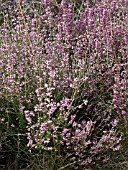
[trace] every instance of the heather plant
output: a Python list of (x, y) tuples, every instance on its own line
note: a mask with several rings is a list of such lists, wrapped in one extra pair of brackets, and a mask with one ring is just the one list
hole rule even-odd
[[(23, 152), (20, 147), (26, 147), (32, 154), (36, 152), (43, 155), (47, 154), (55, 160), (51, 165), (53, 169), (63, 166), (61, 165), (55, 166), (59, 158), (64, 158), (64, 162), (68, 162), (70, 166), (76, 168), (93, 165), (100, 161), (105, 162), (109, 159), (109, 153), (117, 151), (121, 148), (121, 143), (124, 137), (124, 133), (118, 128), (123, 125), (127, 126), (127, 57), (128, 53), (127, 42), (127, 27), (126, 23), (127, 17), (127, 6), (126, 2), (122, 0), (117, 1), (86, 1), (80, 5), (75, 1), (68, 1), (62, 0), (61, 2), (50, 0), (44, 0), (38, 2), (35, 7), (31, 2), (32, 12), (26, 5), (27, 1), (22, 1), (22, 3), (15, 3), (15, 9), (10, 3), (6, 13), (4, 3), (2, 8), (5, 13), (4, 21), (0, 27), (0, 61), (1, 65), (0, 69), (1, 83), (0, 81), (1, 90), (0, 94), (1, 110), (1, 132), (5, 137), (1, 139), (1, 148), (2, 152), (12, 145), (12, 150), (18, 155)], [(77, 11), (76, 5), (80, 10)]]

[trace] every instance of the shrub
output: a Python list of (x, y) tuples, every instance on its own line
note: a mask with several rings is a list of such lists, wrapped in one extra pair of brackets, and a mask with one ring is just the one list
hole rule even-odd
[[(93, 164), (100, 160), (107, 161), (107, 154), (112, 151), (116, 151), (120, 149), (120, 142), (122, 138), (122, 134), (118, 130), (118, 124), (127, 120), (127, 93), (126, 89), (127, 83), (127, 76), (126, 72), (127, 62), (127, 48), (125, 48), (127, 44), (126, 17), (126, 5), (124, 1), (120, 0), (116, 2), (114, 0), (98, 2), (93, 5), (87, 1), (84, 5), (87, 7), (76, 16), (75, 2), (67, 3), (64, 0), (59, 3), (49, 0), (38, 3), (39, 14), (37, 9), (34, 7), (34, 17), (26, 10), (25, 1), (21, 4), (17, 5), (13, 12), (17, 14), (16, 23), (11, 24), (8, 19), (8, 15), (6, 13), (4, 23), (0, 26), (1, 31), (0, 35), (1, 41), (0, 55), (1, 71), (1, 88), (0, 99), (2, 104), (1, 111), (2, 124), (3, 126), (2, 133), (4, 133), (7, 139), (2, 140), (4, 144), (7, 140), (15, 141), (8, 133), (17, 134), (25, 134), (28, 141), (27, 145), (31, 151), (36, 150), (52, 152), (57, 155), (66, 156), (68, 161), (75, 164), (76, 168), (82, 166)], [(23, 142), (26, 143), (25, 137)]]

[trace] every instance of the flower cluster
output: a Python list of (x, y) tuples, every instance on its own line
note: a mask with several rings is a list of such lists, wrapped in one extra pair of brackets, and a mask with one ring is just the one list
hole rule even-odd
[(0, 84), (1, 88), (0, 97), (5, 99), (16, 105), (19, 110), (18, 114), (23, 115), (27, 123), (26, 129), (26, 133), (28, 141), (28, 146), (32, 148), (40, 148), (44, 150), (50, 150), (57, 151), (62, 146), (63, 154), (68, 153), (71, 161), (77, 160), (80, 165), (87, 165), (95, 162), (101, 158), (103, 154), (110, 150), (117, 151), (120, 147), (121, 136), (117, 136), (116, 129), (120, 117), (122, 121), (122, 115), (126, 122), (127, 120), (127, 72), (126, 68), (128, 64), (127, 61), (128, 50), (127, 46), (126, 6), (125, 2), (121, 0), (116, 1), (112, 0), (98, 2), (93, 5), (88, 1), (84, 4), (86, 8), (76, 18), (75, 11), (75, 2), (70, 4), (63, 0), (57, 4), (52, 0), (44, 0), (38, 4), (40, 10), (33, 10), (34, 16), (31, 16), (26, 10), (26, 1), (19, 5), (13, 10), (17, 15), (16, 23), (10, 28), (8, 19), (0, 27), (0, 72), (1, 80)]

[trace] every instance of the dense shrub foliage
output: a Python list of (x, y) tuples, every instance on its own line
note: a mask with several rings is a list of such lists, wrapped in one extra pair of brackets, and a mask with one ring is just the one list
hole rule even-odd
[(88, 1), (79, 3), (76, 1), (61, 1), (47, 0), (37, 1), (29, 3), (23, 0), (22, 3), (10, 2), (7, 7), (4, 2), (1, 7), (3, 11), (4, 17), (1, 21), (0, 32), (0, 93), (1, 131), (2, 135), (1, 142), (1, 150), (4, 151), (12, 145), (16, 147), (14, 150), (22, 144), (31, 152), (34, 150), (54, 152), (57, 155), (66, 156), (70, 163), (74, 162), (76, 167), (96, 164), (99, 160), (106, 161), (109, 157), (109, 153), (120, 149), (123, 132), (119, 132), (119, 125), (127, 123), (127, 69), (128, 64), (127, 59), (128, 54), (127, 39), (127, 6), (126, 1), (121, 0), (115, 1), (116, 0)]

